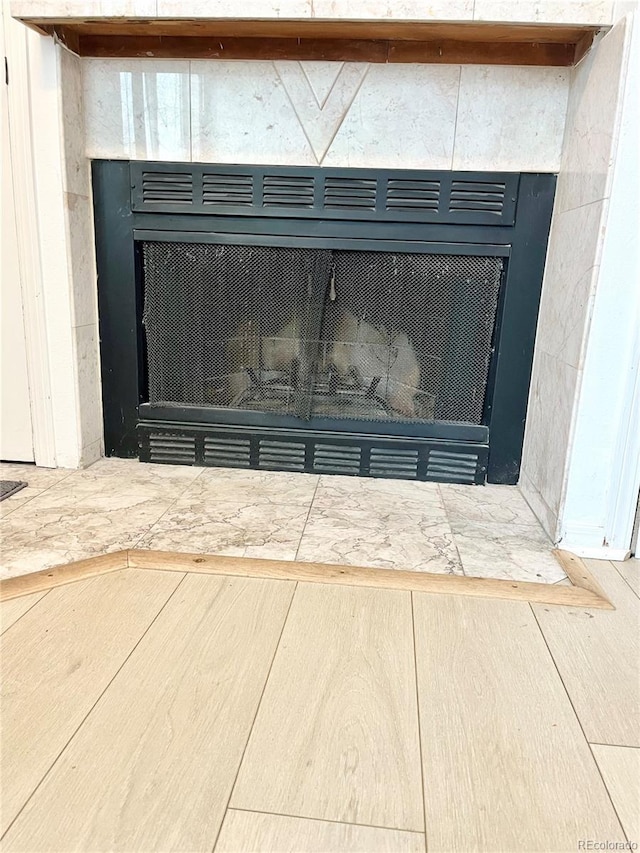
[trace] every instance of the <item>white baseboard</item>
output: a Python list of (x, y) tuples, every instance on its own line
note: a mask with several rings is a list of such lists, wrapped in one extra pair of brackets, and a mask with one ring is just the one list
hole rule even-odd
[(592, 559), (622, 561), (627, 559), (630, 555), (630, 546), (624, 547), (613, 547), (608, 544), (603, 525), (596, 524), (568, 523), (563, 530), (557, 546), (574, 554), (579, 557)]
[(576, 544), (572, 544), (569, 540), (563, 540), (561, 544), (562, 549), (570, 552), (582, 558), (604, 560), (623, 561), (629, 558), (631, 554), (630, 550), (603, 546), (597, 547), (582, 547)]

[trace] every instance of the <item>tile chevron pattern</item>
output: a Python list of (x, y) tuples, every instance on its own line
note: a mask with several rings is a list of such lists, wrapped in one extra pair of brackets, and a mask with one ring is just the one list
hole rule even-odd
[(344, 62), (337, 62), (305, 61), (300, 64), (314, 95), (319, 108), (323, 108), (345, 64)]
[(284, 88), (317, 160), (321, 163), (347, 114), (366, 76), (369, 66), (364, 63), (341, 63), (336, 75), (333, 63), (274, 61), (274, 65)]

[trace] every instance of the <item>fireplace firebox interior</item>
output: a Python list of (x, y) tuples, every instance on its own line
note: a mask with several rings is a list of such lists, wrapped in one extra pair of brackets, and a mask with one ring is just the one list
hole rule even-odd
[(308, 422), (314, 415), (375, 421), (418, 422), (450, 421), (481, 425), (503, 260), (499, 258), (185, 243), (143, 242), (144, 298), (143, 322), (146, 344), (150, 404), (218, 407), (293, 415)]
[(97, 161), (93, 163), (107, 453), (146, 460), (465, 482), (516, 482), (519, 465), (537, 311), (555, 179), (548, 175), (438, 173), (241, 167)]

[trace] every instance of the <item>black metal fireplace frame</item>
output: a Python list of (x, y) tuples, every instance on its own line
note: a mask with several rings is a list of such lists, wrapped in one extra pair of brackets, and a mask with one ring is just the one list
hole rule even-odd
[[(463, 459), (465, 450), (473, 448), (475, 463), (469, 481), (514, 484), (518, 480), (540, 294), (556, 180), (555, 175), (523, 173), (473, 173), (272, 167), (214, 166), (98, 160), (92, 163), (98, 280), (105, 443), (107, 455), (148, 458), (151, 435), (173, 436), (172, 461), (181, 461), (181, 445), (199, 448), (195, 458), (185, 451), (184, 461), (221, 465), (218, 455), (205, 449), (214, 446), (216, 434), (231, 444), (246, 443), (246, 464), (257, 468), (260, 442), (279, 445), (294, 440), (304, 449), (297, 470), (323, 470), (314, 459), (314, 442), (321, 440), (346, 460), (333, 469), (356, 474), (348, 459), (350, 442), (357, 441), (364, 450), (357, 473), (375, 474), (369, 453), (395, 458), (386, 475), (403, 476), (403, 453), (416, 455), (418, 479), (448, 479), (449, 459)], [(152, 405), (147, 402), (142, 307), (140, 244), (142, 240), (224, 243), (497, 256), (507, 259), (497, 316), (492, 359), (482, 425), (450, 423), (385, 423), (383, 435), (379, 423), (325, 418), (302, 422), (292, 417), (210, 407)], [(364, 200), (351, 205), (340, 188), (345, 179), (362, 183)], [(483, 185), (504, 187), (499, 206), (466, 189)], [(268, 181), (291, 181), (291, 203), (283, 203)], [(409, 193), (392, 188), (405, 186), (422, 188)], [(450, 479), (464, 481), (466, 475), (454, 472)], [(212, 172), (219, 185), (207, 183)], [(430, 201), (405, 201), (416, 196)]]

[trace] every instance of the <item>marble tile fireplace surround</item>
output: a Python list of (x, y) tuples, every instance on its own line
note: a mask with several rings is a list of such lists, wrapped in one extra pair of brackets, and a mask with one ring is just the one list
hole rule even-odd
[[(631, 4), (565, 3), (601, 29), (592, 47), (575, 67), (556, 67), (264, 60), (201, 60), (81, 57), (60, 44), (29, 31), (25, 75), (46, 82), (41, 108), (59, 130), (56, 138), (33, 137), (40, 251), (49, 259), (42, 272), (51, 391), (49, 456), (40, 462), (65, 468), (85, 467), (104, 454), (92, 193), (90, 164), (93, 159), (353, 168), (552, 173), (558, 177), (537, 332), (519, 489), (551, 539), (580, 554), (619, 559), (628, 553), (632, 520), (627, 509), (639, 489), (629, 425), (637, 401), (628, 390), (639, 341), (633, 317), (639, 306), (637, 254), (633, 256), (633, 220), (639, 197), (634, 151), (638, 107), (630, 93), (638, 84), (638, 24)], [(26, 0), (11, 6), (17, 16), (30, 5)], [(510, 4), (494, 3), (496, 20)]]

